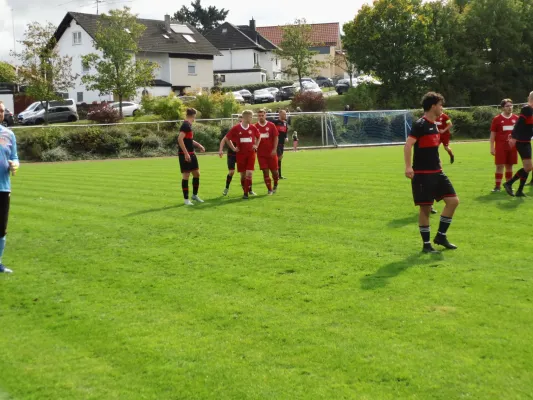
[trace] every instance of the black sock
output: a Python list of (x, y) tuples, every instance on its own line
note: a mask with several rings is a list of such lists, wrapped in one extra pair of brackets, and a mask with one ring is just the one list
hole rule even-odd
[(526, 184), (529, 173), (524, 170), (523, 169), (523, 173), (521, 177), (520, 178), (520, 183), (518, 191), (521, 192), (522, 192), (525, 185)]
[(198, 193), (200, 181), (200, 178), (193, 178), (193, 194), (195, 197)]
[(526, 171), (522, 168), (523, 169), (518, 170), (514, 176), (509, 182), (511, 185), (513, 184), (522, 177), (525, 172)]
[(447, 231), (452, 222), (452, 218), (441, 216), (439, 228), (438, 233), (439, 235), (446, 236)]
[(228, 174), (227, 176), (226, 183), (226, 189), (229, 189), (233, 176)]
[(427, 245), (431, 243), (430, 240), (430, 227), (428, 226), (419, 226), (420, 233), (423, 241), (424, 245)]
[(281, 171), (281, 167), (282, 161), (280, 160), (278, 160), (278, 169), (279, 175), (281, 178), (282, 174)]
[(189, 194), (188, 187), (189, 181), (187, 180), (182, 180), (182, 189), (184, 197), (184, 199), (188, 199), (189, 198)]

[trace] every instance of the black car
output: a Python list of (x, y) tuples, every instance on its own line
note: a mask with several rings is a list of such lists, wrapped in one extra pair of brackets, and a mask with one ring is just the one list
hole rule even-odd
[(6, 109), (5, 108), (4, 119), (2, 122), (2, 125), (6, 127), (10, 127), (14, 125), (14, 118), (13, 114), (10, 110)]
[(318, 76), (315, 80), (316, 83), (321, 87), (333, 87), (334, 85), (333, 80), (330, 78), (329, 78), (322, 76)]
[(336, 92), (340, 95), (347, 92), (350, 88), (351, 87), (349, 79), (342, 79), (340, 80), (339, 80), (335, 87)]
[(276, 100), (279, 101), (291, 100), (295, 96), (297, 89), (295, 86), (285, 86), (280, 89), (276, 96)]

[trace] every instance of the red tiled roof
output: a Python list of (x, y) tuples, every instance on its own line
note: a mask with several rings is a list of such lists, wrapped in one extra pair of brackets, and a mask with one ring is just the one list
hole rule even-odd
[[(312, 28), (312, 41), (317, 45), (336, 46), (340, 47), (340, 30), (339, 23), (319, 23), (317, 24), (309, 24)], [(283, 26), (267, 26), (265, 27), (257, 27), (257, 31), (263, 36), (276, 45), (279, 46), (282, 40), (283, 34)]]

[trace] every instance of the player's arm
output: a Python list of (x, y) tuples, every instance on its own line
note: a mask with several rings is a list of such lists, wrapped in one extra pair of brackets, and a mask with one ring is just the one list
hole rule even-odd
[(495, 144), (496, 132), (495, 132), (491, 130), (490, 137), (490, 153), (493, 155), (495, 155)]
[(224, 136), (221, 141), (220, 143), (219, 150), (219, 155), (221, 159), (223, 156), (224, 145), (226, 144), (226, 137)]
[[(233, 129), (225, 136), (224, 141), (225, 139), (226, 143), (231, 150), (235, 152), (238, 152), (239, 150), (237, 146), (236, 148), (233, 144), (232, 140), (231, 140), (233, 135), (234, 137), (234, 133)], [(222, 147), (222, 144), (221, 145)]]
[(442, 134), (450, 133), (450, 130), (453, 125), (451, 119), (447, 119), (445, 123), (446, 125), (445, 129), (442, 130), (441, 133)]
[(198, 148), (201, 152), (205, 152), (206, 151), (204, 147), (199, 143), (195, 141), (193, 141), (193, 145)]
[(256, 128), (254, 133), (255, 139), (255, 143), (253, 147), (256, 152), (258, 148), (261, 140), (260, 134), (258, 130)]
[(180, 131), (178, 138), (178, 144), (181, 150), (184, 154), (185, 160), (189, 162), (191, 159), (187, 149), (184, 143), (184, 140), (186, 133), (182, 131)]
[(405, 176), (411, 180), (414, 176), (414, 172), (412, 166), (412, 149), (417, 140), (417, 138), (413, 136), (409, 135), (407, 139), (404, 148), (404, 152), (405, 172)]
[(277, 154), (277, 149), (279, 142), (279, 133), (275, 124), (272, 124), (274, 129), (273, 133), (274, 135), (273, 147), (272, 156), (276, 156)]
[(8, 161), (10, 170), (12, 175), (15, 175), (20, 165), (18, 156), (16, 138), (14, 134), (12, 132), (12, 143), (10, 156)]

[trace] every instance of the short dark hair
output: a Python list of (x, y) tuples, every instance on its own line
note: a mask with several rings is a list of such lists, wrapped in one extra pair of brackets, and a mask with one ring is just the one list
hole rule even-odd
[(197, 110), (193, 108), (188, 108), (186, 112), (186, 116), (189, 117), (195, 116), (197, 114)]
[(441, 94), (434, 92), (428, 92), (423, 96), (422, 100), (422, 104), (423, 110), (427, 112), (427, 111), (431, 110), (432, 106), (437, 104), (441, 101), (443, 105), (445, 101), (445, 100), (443, 96)]
[(508, 103), (514, 104), (513, 103), (513, 102), (510, 98), (506, 98), (501, 101), (500, 105), (502, 108)]

